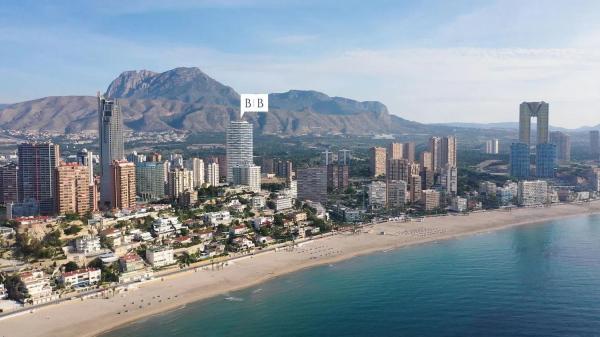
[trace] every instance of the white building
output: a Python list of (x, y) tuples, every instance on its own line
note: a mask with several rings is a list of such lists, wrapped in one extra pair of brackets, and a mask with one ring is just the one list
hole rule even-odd
[(545, 204), (548, 200), (548, 186), (547, 181), (537, 180), (535, 181), (520, 181), (518, 184), (518, 204), (521, 206), (534, 206), (541, 205)]
[(211, 212), (204, 214), (204, 223), (208, 225), (213, 225), (211, 226), (215, 227), (221, 224), (225, 225), (229, 225), (231, 222), (231, 216), (229, 211), (221, 211), (217, 212)]
[(187, 169), (192, 171), (193, 177), (193, 183), (195, 188), (201, 188), (205, 182), (205, 168), (204, 161), (199, 158), (192, 158), (184, 162)]
[(102, 252), (102, 250), (99, 237), (91, 235), (84, 235), (86, 236), (77, 237), (75, 240), (75, 248), (77, 253), (81, 253), (87, 255), (91, 255), (96, 254)]
[(168, 172), (168, 193), (170, 197), (174, 198), (178, 198), (183, 195), (184, 192), (194, 189), (194, 175), (193, 171), (182, 168), (175, 168)]
[(174, 258), (173, 249), (167, 246), (163, 246), (161, 247), (151, 247), (146, 249), (146, 259), (152, 267), (157, 268), (174, 264), (176, 262)]
[(236, 186), (240, 185), (249, 187), (250, 191), (255, 192), (260, 192), (261, 178), (260, 170), (260, 166), (252, 164), (242, 164), (244, 165), (233, 167), (232, 169), (233, 179), (232, 183)]
[(484, 181), (479, 183), (479, 193), (486, 196), (487, 197), (495, 197), (497, 192), (497, 187), (496, 183), (489, 181)]
[(205, 183), (206, 181), (207, 186), (218, 186), (219, 184), (219, 164), (215, 163), (208, 163), (206, 167), (206, 178)]
[(96, 284), (101, 281), (101, 269), (87, 268), (64, 273), (60, 276), (59, 281), (67, 287), (84, 287)]
[(446, 165), (442, 171), (441, 178), (441, 182), (442, 186), (448, 193), (452, 195), (456, 195), (458, 191), (458, 174), (457, 167), (453, 166)]
[(386, 183), (381, 181), (375, 181), (368, 185), (369, 206), (373, 208), (378, 208), (386, 206)]
[(58, 298), (58, 294), (53, 294), (52, 288), (50, 282), (50, 278), (45, 276), (44, 271), (31, 271), (19, 273), (19, 276), (25, 287), (25, 290), (27, 297), (24, 301), (33, 305), (49, 302)]
[(280, 211), (292, 208), (293, 206), (292, 198), (289, 197), (279, 196), (272, 201), (275, 203), (275, 209), (276, 211)]
[(492, 140), (487, 140), (485, 144), (485, 153), (488, 154), (498, 154), (499, 152), (499, 140), (497, 139), (490, 139)]
[(266, 202), (265, 197), (261, 196), (255, 196), (251, 198), (250, 203), (251, 207), (254, 208), (262, 208), (265, 206)]
[(3, 300), (8, 298), (8, 294), (6, 288), (5, 290), (4, 284), (0, 283), (0, 300)]
[(168, 217), (164, 216), (153, 221), (152, 227), (152, 231), (157, 237), (162, 238), (172, 235), (179, 232), (184, 227), (178, 219), (177, 217)]
[(465, 212), (467, 209), (468, 204), (466, 198), (456, 196), (451, 199), (449, 210), (455, 212)]
[(227, 183), (234, 183), (233, 172), (233, 168), (245, 165), (253, 164), (253, 129), (252, 125), (246, 121), (231, 121), (227, 129), (226, 138), (227, 175)]

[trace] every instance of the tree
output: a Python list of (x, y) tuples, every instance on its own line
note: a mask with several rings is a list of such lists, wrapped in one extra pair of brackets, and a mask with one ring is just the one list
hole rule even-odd
[(79, 267), (75, 262), (71, 261), (70, 261), (63, 265), (64, 269), (65, 272), (69, 272), (74, 271), (79, 269)]
[(63, 231), (65, 235), (73, 235), (78, 233), (83, 229), (79, 226), (77, 225), (73, 225), (67, 228)]
[(23, 301), (27, 296), (27, 290), (24, 283), (18, 275), (11, 275), (6, 278), (4, 282), (7, 292), (9, 298), (15, 300), (19, 301)]

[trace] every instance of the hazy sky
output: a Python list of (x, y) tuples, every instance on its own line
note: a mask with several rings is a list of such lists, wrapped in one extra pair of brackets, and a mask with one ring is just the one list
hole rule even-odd
[(0, 103), (10, 103), (52, 95), (91, 95), (103, 90), (123, 70), (144, 69), (163, 71), (179, 66), (197, 66), (216, 79), (242, 92), (279, 92), (291, 89), (315, 89), (329, 94), (363, 100), (379, 100), (386, 104), (392, 113), (420, 122), (479, 122), (516, 121), (519, 102), (526, 100), (544, 100), (550, 103), (551, 125), (570, 127), (600, 124), (600, 1), (479, 0), (397, 1), (372, 0), (318, 1), (252, 1), (234, 0), (212, 1), (106, 0), (100, 1), (2, 0), (0, 6)]

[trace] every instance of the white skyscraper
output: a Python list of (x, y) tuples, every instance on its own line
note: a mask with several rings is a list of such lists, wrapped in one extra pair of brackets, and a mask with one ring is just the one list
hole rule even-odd
[(123, 123), (120, 106), (116, 100), (110, 100), (98, 94), (99, 137), (100, 161), (100, 174), (101, 178), (100, 185), (100, 193), (101, 207), (108, 209), (115, 207), (111, 203), (113, 192), (113, 184), (111, 180), (111, 166), (114, 160), (119, 161), (125, 159), (124, 148)]
[(206, 182), (208, 186), (217, 186), (219, 183), (219, 164), (215, 163), (208, 163), (206, 167)]
[(194, 184), (194, 188), (201, 188), (205, 181), (204, 162), (201, 158), (192, 158), (185, 161), (185, 167), (193, 172)]
[(233, 168), (253, 164), (253, 133), (252, 124), (245, 121), (231, 121), (227, 129), (226, 144), (227, 168), (227, 183), (233, 183)]
[(245, 164), (247, 165), (237, 166), (233, 168), (233, 185), (239, 185), (248, 186), (252, 192), (260, 192), (261, 175), (260, 170), (260, 166), (252, 164)]

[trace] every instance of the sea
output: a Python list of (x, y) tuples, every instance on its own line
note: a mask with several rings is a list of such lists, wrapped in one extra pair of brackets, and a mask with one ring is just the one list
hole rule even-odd
[(333, 264), (320, 266), (286, 275), (253, 287), (190, 304), (180, 309), (147, 318), (107, 333), (102, 337), (197, 336), (514, 336), (600, 336), (600, 216), (583, 216), (524, 226), (361, 256)]

